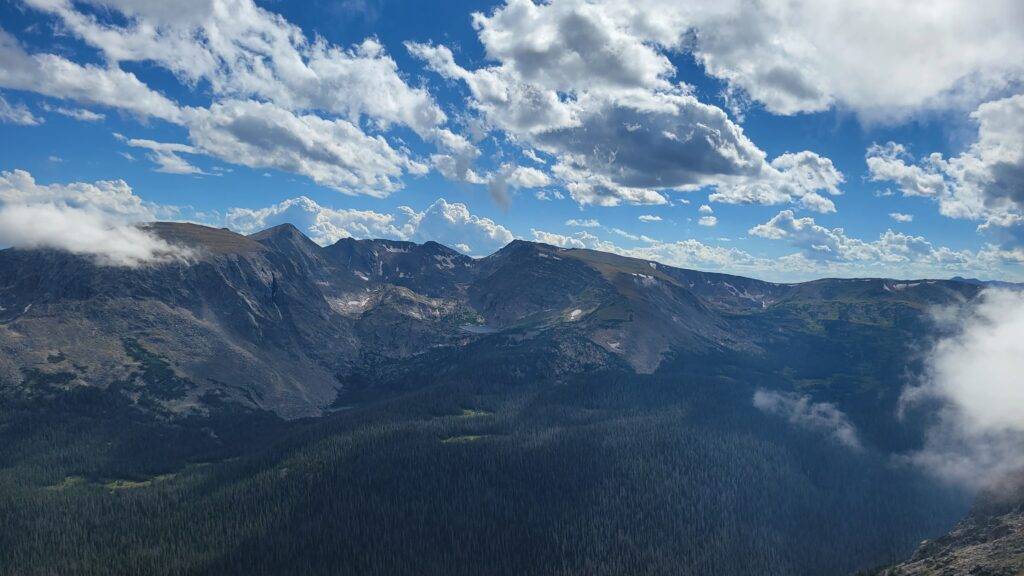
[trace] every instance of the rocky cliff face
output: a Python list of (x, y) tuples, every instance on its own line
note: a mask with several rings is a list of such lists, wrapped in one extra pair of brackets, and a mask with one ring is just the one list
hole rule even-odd
[(934, 540), (923, 542), (915, 554), (905, 562), (881, 572), (879, 576), (1019, 576), (1024, 574), (1024, 475), (992, 487), (981, 494), (970, 514), (947, 534)]

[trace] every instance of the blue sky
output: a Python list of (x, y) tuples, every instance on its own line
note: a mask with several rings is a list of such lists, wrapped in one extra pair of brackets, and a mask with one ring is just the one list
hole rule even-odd
[(323, 244), (351, 235), (440, 241), (481, 256), (515, 237), (613, 251), (675, 265), (789, 281), (831, 276), (945, 277), (960, 275), (1023, 281), (1024, 64), (1024, 11), (1018, 3), (992, 0), (984, 11), (953, 2), (900, 8), (858, 2), (822, 3), (819, 14), (781, 0), (756, 5), (645, 0), (626, 6), (600, 0), (469, 2), (187, 0), (178, 10), (147, 0), (14, 0), (0, 3), (0, 245), (62, 247), (128, 266), (158, 257), (166, 247), (149, 246), (140, 254), (120, 249), (118, 231), (153, 218), (190, 220), (249, 233), (288, 219)]

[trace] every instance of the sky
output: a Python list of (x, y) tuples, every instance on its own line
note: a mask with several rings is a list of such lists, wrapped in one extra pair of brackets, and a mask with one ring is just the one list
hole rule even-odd
[(0, 0), (0, 246), (60, 248), (83, 254), (105, 265), (136, 266), (183, 255), (137, 226), (152, 220), (185, 220), (247, 233), (290, 221), (321, 245), (346, 237), (438, 241), (474, 256), (487, 255), (515, 238), (610, 251), (678, 266), (791, 282), (823, 277), (973, 277), (1024, 282), (1024, 34), (1024, 3), (1014, 0), (905, 2), (847, 1), (512, 0), (508, 1), (286, 0)]

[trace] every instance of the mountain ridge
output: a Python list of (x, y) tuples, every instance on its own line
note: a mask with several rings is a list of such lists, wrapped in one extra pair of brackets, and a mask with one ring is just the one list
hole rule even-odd
[[(43, 328), (61, 319), (93, 332), (128, 334), (146, 348), (163, 355), (196, 386), (183, 405), (199, 406), (199, 397), (218, 388), (219, 383), (245, 363), (259, 366), (265, 377), (246, 368), (245, 393), (228, 392), (235, 399), (264, 396), (278, 400), (255, 404), (294, 416), (318, 414), (333, 401), (347, 375), (377, 358), (405, 359), (440, 346), (459, 346), (500, 333), (521, 338), (567, 343), (581, 338), (596, 345), (607, 358), (619, 357), (639, 373), (653, 373), (673, 353), (765, 355), (787, 337), (786, 326), (803, 333), (833, 316), (878, 323), (887, 312), (877, 312), (882, 302), (903, 314), (920, 315), (926, 307), (973, 297), (982, 287), (972, 283), (937, 280), (827, 279), (786, 285), (731, 275), (684, 269), (609, 253), (515, 240), (489, 256), (475, 259), (437, 243), (343, 239), (322, 248), (289, 223), (245, 236), (226, 230), (192, 224), (154, 223), (147, 228), (169, 242), (180, 243), (196, 253), (192, 260), (125, 268), (101, 266), (84, 257), (54, 251), (7, 249), (0, 252), (0, 316), (14, 360), (0, 367), (14, 382), (25, 369), (55, 370), (29, 349), (59, 348), (62, 341)], [(117, 380), (133, 363), (119, 343), (109, 338), (99, 358), (85, 358), (79, 365), (95, 369), (69, 378), (72, 382)], [(18, 324), (36, 327), (40, 342), (10, 336)], [(205, 343), (191, 355), (185, 332)], [(278, 358), (293, 357), (297, 370), (281, 369)], [(777, 324), (776, 335), (765, 329), (765, 321)], [(66, 326), (53, 333), (70, 334)]]
[[(679, 268), (619, 255), (519, 241), (477, 260), (435, 243), (344, 239), (322, 248), (292, 226), (279, 226), (247, 236), (195, 225), (166, 224), (151, 229), (190, 248), (191, 259), (130, 268), (105, 267), (82, 256), (50, 250), (0, 250), (0, 425), (0, 456), (13, 465), (0, 471), (0, 546), (25, 538), (52, 543), (21, 550), (10, 571), (110, 573), (100, 557), (51, 550), (96, 538), (65, 521), (66, 516), (93, 518), (109, 542), (145, 542), (155, 555), (139, 558), (136, 545), (118, 546), (117, 561), (155, 573), (254, 573), (260, 565), (290, 570), (273, 550), (301, 550), (310, 572), (421, 573), (424, 561), (438, 573), (479, 574), (500, 563), (507, 574), (615, 574), (647, 565), (647, 573), (832, 574), (891, 563), (950, 528), (966, 509), (962, 499), (914, 472), (889, 467), (889, 455), (921, 448), (926, 421), (896, 418), (903, 376), (921, 371), (919, 347), (932, 331), (932, 307), (967, 303), (985, 288), (969, 282), (834, 279), (789, 285)], [(809, 413), (775, 414), (755, 404), (758, 393)], [(856, 437), (856, 449), (836, 439), (830, 426), (844, 426)], [(204, 517), (187, 535), (168, 527)], [(181, 516), (164, 520), (169, 494)]]

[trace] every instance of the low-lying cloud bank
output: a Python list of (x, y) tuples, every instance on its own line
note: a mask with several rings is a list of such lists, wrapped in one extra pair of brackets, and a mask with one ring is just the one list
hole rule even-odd
[(184, 259), (189, 255), (186, 249), (173, 245), (138, 227), (139, 223), (156, 220), (165, 215), (167, 209), (141, 201), (124, 181), (40, 185), (27, 171), (16, 170), (9, 172), (0, 172), (0, 247), (11, 246), (21, 248), (52, 248), (90, 257), (102, 265), (130, 266)]
[(905, 411), (926, 405), (940, 405), (937, 421), (928, 431), (923, 450), (904, 456), (908, 460), (951, 482), (974, 488), (990, 485), (1009, 475), (1024, 471), (1024, 292), (988, 288), (976, 301), (958, 308), (936, 311), (936, 321), (950, 333), (937, 341), (927, 357), (925, 373), (920, 384), (906, 389), (901, 400), (901, 410)]

